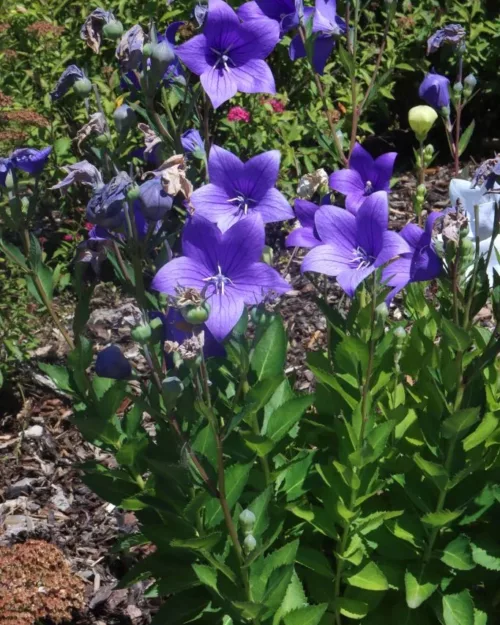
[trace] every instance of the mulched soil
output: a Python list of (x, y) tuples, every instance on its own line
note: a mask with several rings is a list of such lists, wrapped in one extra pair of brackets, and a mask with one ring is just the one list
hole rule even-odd
[[(74, 617), (73, 625), (147, 624), (158, 607), (158, 600), (143, 597), (147, 584), (139, 584), (125, 590), (116, 588), (117, 581), (132, 564), (118, 554), (110, 554), (117, 538), (137, 531), (134, 514), (123, 512), (99, 499), (81, 482), (76, 464), (96, 458), (105, 463), (112, 461), (103, 452), (84, 442), (76, 429), (70, 424), (71, 406), (67, 399), (51, 389), (48, 379), (37, 370), (37, 361), (58, 362), (64, 355), (64, 346), (54, 329), (48, 327), (43, 345), (34, 352), (32, 362), (19, 372), (18, 380), (0, 392), (0, 544), (11, 544), (31, 538), (40, 538), (57, 544), (68, 558), (74, 571), (84, 579), (86, 586), (87, 609)], [(313, 377), (304, 364), (305, 351), (321, 349), (325, 343), (326, 324), (315, 303), (316, 290), (299, 272), (301, 255), (289, 262), (290, 254), (282, 252), (277, 261), (282, 271), (286, 266), (294, 291), (283, 300), (280, 307), (290, 338), (287, 373), (295, 376), (297, 390), (309, 391), (313, 384)], [(101, 348), (112, 342), (120, 343), (127, 355), (142, 367), (138, 350), (128, 337), (138, 312), (130, 299), (122, 297), (116, 288), (106, 284), (97, 287), (89, 329), (92, 338)], [(412, 175), (404, 175), (391, 194), (391, 223), (399, 229), (411, 219), (411, 196), (416, 182)], [(430, 184), (429, 209), (446, 207), (450, 169), (440, 168), (429, 173)], [(329, 283), (328, 300), (333, 305), (342, 306), (342, 295), (338, 287)]]

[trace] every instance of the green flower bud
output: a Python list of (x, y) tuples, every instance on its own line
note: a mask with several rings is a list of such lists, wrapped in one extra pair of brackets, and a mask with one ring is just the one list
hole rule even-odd
[(430, 144), (425, 147), (424, 152), (424, 166), (427, 167), (430, 165), (433, 159), (435, 151), (433, 146)]
[(143, 55), (148, 58), (151, 56), (152, 50), (152, 44), (150, 43), (145, 43), (143, 47)]
[(434, 124), (438, 116), (434, 109), (426, 105), (420, 105), (410, 109), (408, 118), (410, 127), (411, 127), (419, 141), (424, 141), (428, 133)]
[(110, 138), (108, 134), (100, 134), (102, 135), (98, 135), (95, 139), (95, 142), (98, 147), (105, 147), (109, 144), (110, 140)]
[(89, 95), (92, 90), (92, 85), (90, 81), (86, 77), (76, 81), (73, 85), (73, 89), (76, 94), (81, 98), (85, 98)]
[(388, 308), (385, 302), (383, 302), (377, 306), (375, 310), (375, 314), (377, 321), (385, 321), (387, 319), (389, 312)]
[(156, 80), (160, 80), (162, 78), (168, 67), (175, 59), (175, 54), (171, 45), (166, 41), (162, 41), (161, 43), (153, 44), (151, 51), (151, 65), (150, 70), (152, 75)]
[(143, 344), (148, 342), (152, 335), (152, 331), (150, 325), (142, 324), (132, 329), (131, 334), (132, 338), (139, 343)]
[(470, 90), (471, 91), (475, 88), (477, 84), (477, 80), (473, 73), (467, 75), (464, 80), (464, 84), (465, 88)]
[(182, 315), (186, 321), (192, 325), (197, 325), (202, 324), (208, 320), (210, 310), (208, 305), (204, 304), (200, 306), (188, 306), (181, 309)]
[(272, 266), (273, 262), (274, 253), (272, 248), (269, 246), (265, 245), (263, 249), (261, 260), (265, 263), (270, 266)]
[(420, 200), (422, 203), (425, 199), (426, 193), (426, 187), (424, 184), (420, 184), (417, 188), (416, 193), (417, 200)]
[(239, 517), (239, 521), (242, 528), (243, 532), (247, 535), (251, 534), (256, 522), (256, 518), (253, 512), (248, 509), (244, 509), (241, 513)]
[(255, 550), (257, 543), (257, 542), (253, 535), (250, 534), (245, 537), (243, 544), (243, 548), (245, 552), (248, 556), (251, 552)]
[(400, 343), (404, 341), (406, 339), (407, 335), (403, 327), (399, 326), (394, 330), (394, 335), (395, 337), (397, 342)]
[(450, 114), (450, 108), (445, 106), (443, 106), (440, 111), (441, 115), (447, 119), (449, 118)]
[(456, 94), (461, 94), (464, 88), (463, 84), (461, 82), (457, 82), (453, 85), (453, 89)]
[(123, 33), (123, 26), (121, 22), (117, 20), (115, 20), (104, 25), (102, 32), (105, 37), (109, 39), (114, 40), (118, 39)]
[(166, 377), (162, 382), (162, 388), (167, 397), (172, 400), (180, 396), (184, 390), (184, 386), (182, 382), (179, 378), (175, 377)]
[(127, 199), (130, 201), (134, 201), (140, 198), (140, 189), (138, 185), (136, 184), (132, 184), (134, 185), (131, 185), (127, 192)]
[(131, 107), (126, 104), (122, 104), (122, 105), (116, 108), (113, 114), (113, 117), (116, 128), (119, 133), (125, 133), (129, 130), (135, 125), (136, 121), (136, 115), (134, 111)]
[(9, 171), (6, 176), (5, 181), (5, 186), (8, 191), (13, 191), (14, 189), (14, 176), (12, 172), (13, 171)]
[(461, 239), (460, 244), (461, 260), (462, 258), (461, 267), (462, 273), (466, 272), (469, 266), (473, 264), (475, 257), (475, 244), (470, 238)]

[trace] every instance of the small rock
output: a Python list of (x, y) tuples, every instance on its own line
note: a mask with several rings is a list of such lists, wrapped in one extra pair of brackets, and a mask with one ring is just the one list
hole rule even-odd
[(43, 437), (44, 429), (42, 426), (38, 425), (33, 425), (25, 430), (23, 435), (27, 438), (34, 439)]
[(26, 477), (10, 485), (6, 493), (6, 499), (17, 499), (19, 496), (28, 494), (31, 491), (33, 482), (35, 482), (37, 478), (32, 478)]
[(62, 489), (59, 487), (54, 486), (57, 491), (50, 499), (50, 501), (59, 511), (64, 512), (71, 507), (71, 503), (65, 495)]
[(4, 526), (5, 530), (4, 534), (4, 538), (12, 537), (24, 532), (29, 532), (33, 531), (34, 527), (33, 521), (29, 516), (23, 515), (8, 515), (4, 521)]

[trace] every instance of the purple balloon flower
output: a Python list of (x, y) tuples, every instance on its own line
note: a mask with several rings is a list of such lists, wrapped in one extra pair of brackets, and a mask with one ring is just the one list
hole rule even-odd
[(109, 232), (106, 229), (96, 226), (88, 232), (88, 239), (80, 243), (77, 247), (77, 252), (76, 261), (79, 262), (89, 263), (96, 275), (99, 275), (102, 262), (107, 258), (107, 249), (111, 246), (112, 238)]
[(271, 70), (264, 60), (273, 50), (279, 39), (279, 28), (277, 24), (256, 21), (249, 24), (242, 24), (234, 10), (222, 0), (210, 0), (208, 13), (203, 34), (197, 35), (177, 48), (177, 53), (182, 62), (194, 73), (200, 76), (202, 85), (215, 108), (232, 98), (238, 91), (246, 93), (275, 93), (275, 83)]
[(5, 187), (6, 181), (7, 176), (12, 169), (14, 167), (10, 158), (0, 158), (0, 186)]
[(152, 288), (175, 297), (180, 289), (193, 288), (203, 293), (210, 308), (210, 313), (206, 325), (216, 340), (221, 341), (228, 336), (241, 317), (246, 305), (255, 305), (260, 303), (271, 293), (284, 293), (291, 288), (273, 268), (260, 261), (265, 241), (265, 233), (263, 224), (259, 215), (251, 215), (243, 222), (238, 222), (223, 234), (214, 224), (201, 217), (195, 217), (185, 225), (182, 237), (182, 245), (184, 256), (174, 259), (162, 267), (156, 275), (152, 283)]
[(314, 219), (316, 214), (320, 207), (309, 201), (300, 199), (296, 199), (294, 203), (294, 208), (295, 214), (301, 226), (294, 229), (287, 237), (285, 243), (286, 247), (294, 247), (313, 248), (322, 243), (316, 230)]
[(132, 181), (126, 172), (120, 172), (112, 180), (101, 188), (97, 189), (87, 205), (86, 214), (88, 221), (109, 229), (116, 229), (122, 225), (124, 218), (124, 211), (126, 200), (126, 194)]
[(140, 194), (141, 211), (145, 219), (149, 221), (155, 221), (162, 220), (171, 209), (173, 204), (173, 197), (166, 193), (160, 178), (153, 178), (143, 183), (139, 188)]
[(181, 143), (184, 150), (187, 154), (192, 154), (199, 157), (203, 157), (205, 154), (205, 149), (204, 142), (198, 130), (194, 129), (190, 129), (183, 133), (181, 137)]
[(119, 380), (123, 380), (129, 378), (132, 372), (132, 368), (130, 363), (121, 351), (119, 347), (115, 345), (111, 345), (100, 352), (97, 357), (95, 365), (95, 372), (98, 377), (104, 377)]
[[(314, 12), (312, 31), (315, 36), (313, 47), (313, 55), (312, 60), (315, 71), (319, 74), (323, 74), (326, 63), (335, 45), (336, 38), (346, 33), (347, 29), (345, 21), (337, 15), (336, 8), (336, 0), (316, 0), (316, 4)], [(298, 58), (302, 58), (306, 56), (306, 50), (301, 37), (298, 35), (293, 38), (290, 48), (290, 57), (293, 61)], [(304, 15), (307, 20), (310, 14), (306, 7)]]
[(426, 75), (419, 88), (419, 96), (426, 101), (428, 105), (438, 110), (450, 106), (450, 97), (449, 90), (450, 82), (448, 78), (433, 71), (431, 71)]
[(457, 49), (465, 47), (466, 30), (461, 25), (457, 24), (449, 24), (438, 30), (427, 40), (427, 55), (437, 51), (442, 45), (449, 43)]
[(10, 158), (13, 166), (32, 175), (39, 175), (46, 165), (53, 147), (48, 147), (41, 150), (38, 150), (30, 148), (21, 148), (16, 150), (11, 153)]
[(238, 16), (245, 22), (257, 19), (267, 21), (271, 20), (279, 24), (280, 30), (280, 37), (292, 29), (297, 26), (306, 15), (306, 12), (312, 13), (312, 9), (304, 8), (302, 0), (253, 0), (244, 4), (238, 8)]
[(357, 142), (352, 152), (349, 162), (349, 169), (344, 169), (333, 172), (329, 179), (330, 187), (346, 196), (346, 207), (350, 212), (355, 214), (365, 199), (373, 193), (379, 191), (389, 192), (391, 178), (397, 153), (393, 152), (386, 153), (375, 159)]
[(85, 73), (74, 64), (69, 66), (64, 70), (50, 95), (52, 100), (56, 100), (62, 97), (74, 84), (76, 82), (80, 80), (87, 80)]
[(223, 232), (238, 221), (254, 213), (259, 213), (264, 223), (283, 221), (294, 217), (293, 211), (284, 197), (275, 187), (279, 173), (280, 153), (276, 150), (263, 153), (252, 158), (245, 163), (229, 151), (213, 145), (209, 153), (208, 168), (210, 183), (196, 190), (192, 195), (191, 202), (198, 214), (216, 223)]
[(410, 283), (415, 282), (429, 281), (438, 277), (442, 270), (442, 261), (435, 251), (432, 240), (433, 227), (436, 220), (444, 216), (447, 211), (437, 211), (430, 214), (426, 221), (425, 230), (414, 224), (409, 224), (402, 229), (400, 235), (408, 244), (410, 248), (410, 253), (403, 254), (383, 270), (381, 281), (392, 288), (386, 300), (388, 304), (394, 297), (398, 293)]
[(389, 213), (388, 206), (388, 198), (386, 192), (377, 192), (368, 197), (355, 215), (335, 206), (324, 206), (316, 212), (315, 225), (322, 242), (307, 254), (301, 266), (302, 273), (310, 271), (336, 277), (338, 283), (349, 297), (353, 297), (357, 286), (378, 268), (400, 255), (411, 252), (409, 246), (397, 233), (387, 230)]

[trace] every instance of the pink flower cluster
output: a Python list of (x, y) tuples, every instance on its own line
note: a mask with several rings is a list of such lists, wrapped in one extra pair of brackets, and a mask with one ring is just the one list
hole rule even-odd
[(272, 98), (273, 99), (266, 100), (266, 103), (270, 105), (275, 113), (281, 114), (285, 112), (285, 104), (282, 102), (276, 99)]
[(231, 122), (239, 122), (241, 121), (247, 123), (251, 122), (251, 116), (249, 112), (245, 109), (239, 106), (235, 106), (230, 109), (227, 116), (227, 120)]

